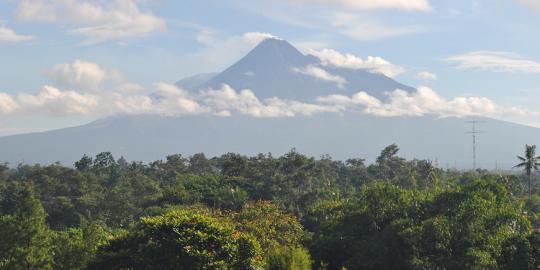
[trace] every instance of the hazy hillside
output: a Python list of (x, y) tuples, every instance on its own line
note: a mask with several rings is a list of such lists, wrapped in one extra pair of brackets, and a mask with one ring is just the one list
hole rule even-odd
[[(442, 167), (450, 166), (467, 167), (472, 166), (471, 137), (465, 133), (470, 129), (465, 119), (457, 118), (440, 119), (427, 117), (417, 118), (380, 118), (358, 114), (336, 115), (332, 113), (309, 117), (282, 118), (220, 117), (203, 116), (181, 117), (139, 116), (113, 117), (78, 127), (41, 133), (11, 136), (0, 138), (0, 160), (16, 164), (20, 162), (32, 163), (36, 162), (47, 163), (58, 161), (69, 165), (86, 153), (95, 154), (104, 151), (111, 151), (118, 157), (122, 155), (129, 159), (147, 161), (164, 158), (168, 154), (178, 153), (187, 154), (203, 152), (210, 156), (230, 152), (252, 154), (269, 152), (281, 154), (293, 148), (311, 155), (329, 154), (337, 159), (360, 157), (373, 160), (384, 146), (396, 142), (401, 148), (403, 157), (437, 159)], [(495, 168), (496, 161), (502, 168), (510, 168), (515, 161), (515, 155), (522, 153), (524, 143), (536, 143), (540, 137), (539, 129), (489, 119), (481, 128), (489, 133), (480, 136), (478, 146), (479, 164), (488, 168)]]

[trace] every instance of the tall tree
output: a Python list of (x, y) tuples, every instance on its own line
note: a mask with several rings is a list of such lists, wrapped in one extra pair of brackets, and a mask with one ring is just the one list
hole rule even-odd
[(404, 170), (406, 166), (405, 161), (406, 160), (396, 155), (400, 149), (396, 144), (391, 144), (383, 149), (380, 154), (376, 161), (376, 166), (371, 166), (372, 170), (375, 169), (374, 175), (376, 175), (379, 179), (391, 182), (395, 181), (397, 177), (404, 177), (406, 174)]
[(0, 269), (22, 270), (43, 269), (52, 269), (52, 253), (50, 239), (50, 232), (45, 222), (45, 212), (40, 202), (35, 196), (33, 189), (31, 185), (25, 185), (13, 184), (9, 187), (12, 196), (5, 197), (1, 202), (0, 229)]
[(79, 161), (75, 162), (75, 164), (74, 165), (77, 170), (83, 171), (87, 171), (91, 168), (93, 161), (92, 157), (89, 157), (89, 156), (85, 154)]
[(526, 145), (525, 150), (525, 157), (517, 156), (517, 158), (522, 162), (513, 167), (516, 168), (523, 168), (527, 176), (528, 180), (528, 188), (529, 198), (532, 194), (532, 177), (533, 171), (539, 171), (540, 161), (540, 156), (536, 156), (536, 145)]

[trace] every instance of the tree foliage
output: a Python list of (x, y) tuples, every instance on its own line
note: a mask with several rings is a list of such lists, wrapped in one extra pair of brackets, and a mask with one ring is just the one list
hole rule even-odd
[[(72, 168), (56, 164), (46, 166), (21, 164), (14, 168), (0, 163), (0, 269), (223, 269), (406, 269), (538, 269), (539, 237), (534, 231), (540, 228), (540, 198), (535, 192), (535, 179), (513, 174), (492, 173), (487, 171), (465, 172), (438, 168), (435, 162), (427, 160), (408, 160), (399, 156), (399, 147), (391, 145), (383, 149), (374, 164), (357, 157), (342, 162), (325, 155), (317, 159), (292, 150), (277, 158), (268, 153), (248, 156), (230, 153), (210, 159), (201, 153), (190, 156), (174, 155), (149, 163), (116, 159), (108, 151), (92, 157), (84, 155)], [(527, 187), (529, 178), (533, 187), (528, 197)]]
[(233, 226), (216, 218), (186, 210), (172, 210), (160, 216), (150, 217), (144, 217), (126, 234), (117, 236), (99, 250), (97, 260), (91, 265), (90, 269), (246, 269), (262, 269), (263, 263), (258, 242), (252, 236), (243, 234), (235, 230)]
[(525, 157), (519, 156), (516, 157), (520, 160), (520, 163), (513, 167), (517, 168), (523, 168), (528, 179), (528, 188), (529, 196), (533, 195), (532, 194), (532, 179), (533, 173), (539, 171), (540, 163), (540, 156), (536, 156), (536, 145), (526, 145), (525, 153)]
[(8, 196), (4, 197), (1, 203), (2, 213), (0, 217), (0, 269), (8, 269), (12, 270), (23, 269), (52, 269), (52, 249), (49, 232), (48, 228), (45, 223), (45, 212), (38, 199), (35, 197), (33, 188), (30, 184), (24, 185), (13, 184), (8, 187), (9, 192)]

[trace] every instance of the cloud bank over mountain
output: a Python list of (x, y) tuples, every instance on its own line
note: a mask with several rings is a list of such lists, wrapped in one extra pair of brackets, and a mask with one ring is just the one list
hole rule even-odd
[[(243, 43), (260, 44), (243, 58), (222, 73), (205, 75), (189, 81), (190, 88), (162, 82), (155, 83), (152, 87), (146, 87), (130, 81), (117, 69), (105, 67), (93, 62), (77, 59), (70, 63), (57, 64), (44, 72), (51, 82), (35, 92), (20, 92), (16, 94), (0, 91), (0, 116), (48, 116), (55, 117), (82, 116), (98, 118), (120, 114), (129, 115), (163, 115), (168, 116), (211, 115), (223, 117), (242, 115), (258, 118), (270, 118), (308, 116), (319, 114), (344, 114), (352, 112), (381, 117), (419, 117), (423, 116), (448, 117), (484, 116), (530, 124), (540, 113), (508, 104), (500, 104), (486, 97), (472, 96), (443, 97), (430, 87), (421, 86), (416, 89), (396, 83), (390, 78), (406, 72), (404, 68), (394, 64), (380, 57), (370, 56), (364, 59), (351, 54), (346, 54), (330, 49), (312, 50), (305, 56), (287, 42), (266, 33), (247, 33), (240, 37)], [(489, 68), (516, 71), (534, 71), (534, 62), (510, 57), (506, 54), (483, 52), (451, 57), (448, 61), (460, 62), (458, 67), (465, 69), (482, 69)], [(437, 80), (435, 73), (421, 72), (416, 75), (426, 80)], [(271, 92), (289, 85), (293, 85), (289, 92)], [(388, 84), (383, 90), (374, 90), (369, 85), (377, 85)], [(365, 76), (364, 81), (355, 81), (359, 76)], [(269, 76), (270, 80), (260, 80)], [(313, 91), (320, 86), (320, 91)], [(263, 86), (269, 89), (261, 90)]]
[[(383, 117), (417, 116), (456, 117), (479, 115), (505, 119), (513, 119), (519, 117), (538, 117), (538, 113), (515, 107), (498, 104), (486, 97), (456, 97), (446, 100), (429, 87), (420, 87), (414, 92), (397, 89), (385, 94), (386, 100), (377, 98), (364, 91), (359, 91), (352, 95), (335, 94), (316, 97), (309, 102), (289, 99), (281, 97), (260, 98), (250, 89), (235, 89), (228, 85), (223, 85), (219, 88), (195, 91), (189, 91), (168, 83), (156, 83), (151, 90), (123, 80), (119, 71), (99, 66), (98, 64), (80, 60), (57, 65), (46, 72), (56, 85), (46, 85), (36, 93), (21, 93), (14, 95), (0, 92), (0, 115), (48, 115), (58, 117), (76, 115), (103, 117), (118, 114), (138, 115), (145, 114), (154, 114), (172, 116), (207, 114), (228, 117), (235, 115), (245, 115), (253, 117), (284, 117), (307, 116), (323, 113), (339, 113), (356, 112)], [(331, 75), (321, 68), (312, 66), (310, 70), (291, 70), (292, 73), (300, 73), (340, 84), (346, 83), (344, 79)], [(372, 67), (350, 56), (343, 58), (341, 64), (348, 65), (352, 68), (363, 67)], [(105, 88), (105, 82), (114, 81), (112, 88)]]

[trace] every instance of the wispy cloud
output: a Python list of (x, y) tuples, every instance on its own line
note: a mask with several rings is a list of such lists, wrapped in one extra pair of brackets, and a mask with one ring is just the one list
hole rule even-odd
[(458, 69), (469, 70), (491, 71), (496, 72), (517, 72), (540, 73), (540, 63), (536, 61), (525, 59), (515, 54), (507, 52), (480, 51), (476, 52), (472, 52), (453, 56), (446, 58), (445, 60), (456, 64)]
[(429, 32), (433, 30), (433, 27), (420, 24), (412, 24), (399, 21), (399, 17), (395, 17), (391, 19), (385, 19), (371, 15), (370, 10), (375, 9), (404, 9), (404, 6), (429, 7), (429, 9), (424, 8), (416, 9), (426, 11), (431, 9), (430, 5), (417, 4), (428, 1), (396, 1), (346, 0), (342, 1), (322, 0), (288, 0), (276, 1), (274, 0), (268, 9), (261, 9), (259, 4), (244, 1), (236, 3), (236, 7), (251, 13), (268, 18), (272, 20), (292, 27), (305, 29), (333, 37), (337, 34), (358, 40), (372, 41)]
[(54, 0), (21, 0), (17, 8), (16, 16), (18, 20), (28, 22), (36, 22), (57, 23), (73, 27), (68, 33), (76, 35), (80, 35), (86, 38), (85, 43), (96, 43), (115, 40), (122, 40), (132, 38), (145, 36), (153, 32), (166, 30), (166, 22), (148, 11), (145, 12), (141, 11), (134, 0), (116, 0), (108, 2), (94, 1)]
[(384, 9), (395, 9), (409, 11), (424, 11), (422, 12), (430, 11), (432, 8), (427, 0), (376, 0), (378, 1), (370, 0), (287, 0), (294, 3), (309, 4), (325, 4), (357, 9), (365, 10)]
[(316, 78), (316, 79), (335, 83), (339, 86), (337, 87), (343, 88), (345, 84), (347, 84), (348, 83), (346, 79), (340, 76), (332, 74), (329, 72), (320, 67), (313, 65), (308, 65), (310, 66), (303, 67), (299, 67), (293, 68), (293, 72), (295, 72)]
[(13, 30), (9, 28), (2, 26), (0, 26), (0, 43), (12, 43), (28, 41), (33, 39), (33, 37), (32, 36), (24, 35), (20, 35), (18, 34)]
[(438, 80), (438, 76), (435, 74), (427, 71), (423, 71), (416, 74), (416, 77), (423, 80), (430, 80), (434, 81)]
[(376, 40), (420, 33), (427, 32), (426, 27), (414, 25), (404, 25), (396, 26), (383, 23), (375, 19), (348, 13), (342, 13), (340, 12), (335, 14), (330, 20), (331, 25), (342, 34), (354, 39), (361, 40)]
[(389, 77), (394, 77), (403, 73), (405, 69), (386, 60), (380, 57), (368, 56), (365, 60), (352, 54), (344, 54), (331, 49), (313, 50), (309, 51), (310, 54), (315, 56), (321, 60), (322, 65), (342, 68), (367, 70), (374, 73), (384, 74)]

